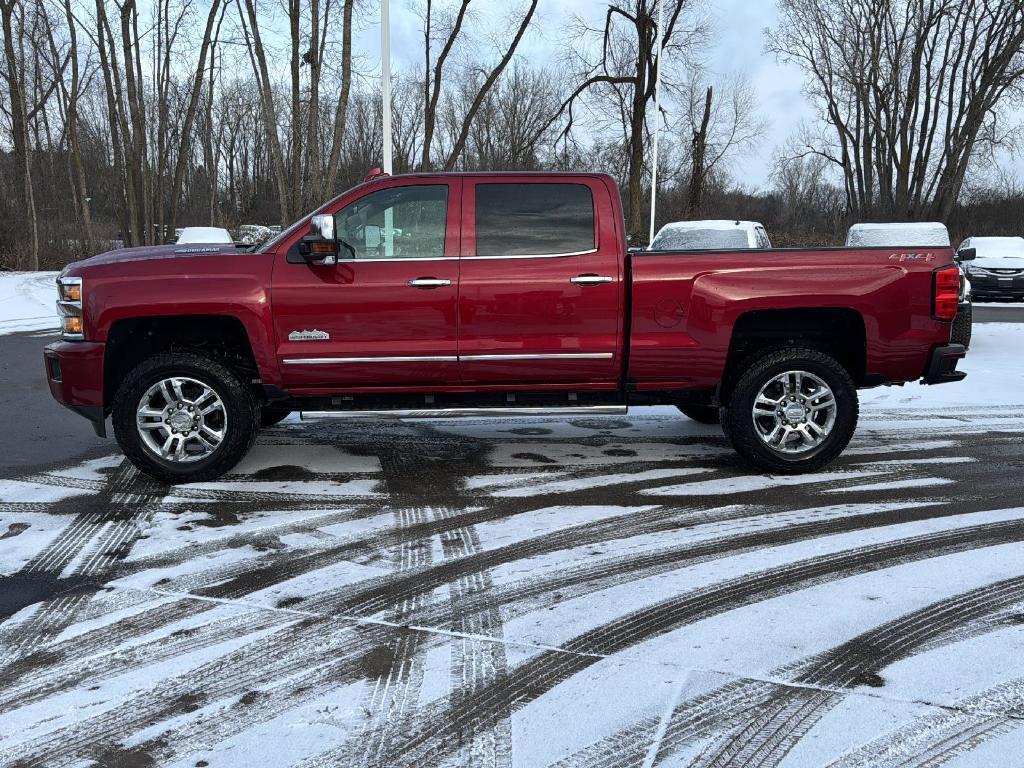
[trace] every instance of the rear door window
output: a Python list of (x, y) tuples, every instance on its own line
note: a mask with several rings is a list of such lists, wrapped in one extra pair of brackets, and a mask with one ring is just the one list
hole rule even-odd
[(596, 248), (594, 203), (591, 189), (583, 184), (561, 183), (476, 184), (476, 255), (483, 257), (558, 255), (584, 253)]

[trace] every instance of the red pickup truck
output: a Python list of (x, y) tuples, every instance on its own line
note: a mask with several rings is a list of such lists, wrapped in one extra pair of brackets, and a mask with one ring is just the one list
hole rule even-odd
[(701, 422), (719, 421), (735, 449), (753, 465), (773, 473), (815, 471), (839, 455), (851, 438), (858, 416), (857, 389), (918, 380), (931, 384), (963, 379), (956, 366), (965, 349), (949, 342), (960, 282), (950, 248), (857, 248), (676, 252), (627, 250), (620, 197), (612, 179), (604, 174), (488, 173), (378, 176), (344, 193), (255, 251), (211, 245), (145, 247), (114, 251), (73, 264), (57, 279), (64, 338), (44, 350), (47, 375), (54, 398), (91, 420), (101, 436), (108, 415), (122, 450), (143, 472), (170, 482), (209, 480), (226, 472), (244, 456), (259, 430), (299, 410), (304, 419), (379, 416), (417, 417), (497, 414), (622, 413), (630, 405), (671, 404)]

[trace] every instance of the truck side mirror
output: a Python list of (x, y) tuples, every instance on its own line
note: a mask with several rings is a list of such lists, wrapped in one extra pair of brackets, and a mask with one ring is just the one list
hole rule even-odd
[(318, 214), (313, 216), (310, 223), (310, 231), (299, 243), (299, 252), (306, 262), (313, 265), (336, 265), (339, 246), (335, 231), (335, 221), (333, 215)]
[(972, 261), (976, 259), (976, 248), (965, 248), (957, 252), (955, 256), (955, 261)]

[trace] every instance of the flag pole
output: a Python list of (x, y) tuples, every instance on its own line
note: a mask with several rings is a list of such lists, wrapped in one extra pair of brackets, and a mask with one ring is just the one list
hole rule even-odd
[(663, 10), (664, 0), (657, 0), (658, 6), (657, 40), (656, 47), (657, 53), (655, 81), (655, 115), (651, 156), (652, 179), (651, 184), (651, 207), (648, 245), (653, 241), (655, 233), (656, 198), (657, 190), (658, 150), (661, 117), (660, 110), (661, 66), (663, 47)]
[(382, 69), (382, 101), (383, 171), (388, 174), (392, 174), (392, 130), (391, 107), (390, 44), (389, 0), (381, 0), (381, 47)]

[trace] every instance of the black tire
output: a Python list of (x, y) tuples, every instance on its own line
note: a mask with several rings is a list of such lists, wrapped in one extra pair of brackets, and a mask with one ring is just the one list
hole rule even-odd
[(289, 416), (293, 412), (290, 408), (282, 406), (270, 405), (264, 405), (261, 410), (260, 417), (260, 424), (261, 428), (266, 428), (271, 427), (279, 423)]
[[(774, 351), (752, 361), (740, 376), (734, 387), (727, 407), (723, 409), (723, 429), (734, 448), (747, 462), (760, 469), (774, 474), (799, 474), (817, 471), (835, 459), (847, 446), (856, 428), (859, 409), (856, 388), (847, 370), (835, 359), (817, 350), (797, 348)], [(835, 421), (829, 434), (817, 447), (802, 453), (784, 454), (771, 448), (762, 440), (754, 423), (753, 410), (755, 400), (764, 385), (778, 375), (792, 370), (805, 371), (822, 379), (833, 392), (836, 403)]]
[[(260, 419), (260, 407), (240, 378), (217, 359), (189, 352), (162, 353), (142, 362), (128, 373), (120, 384), (113, 401), (112, 420), (115, 437), (126, 457), (141, 471), (158, 480), (170, 483), (198, 482), (216, 479), (234, 467), (248, 452), (255, 440)], [(201, 382), (212, 389), (223, 402), (227, 417), (227, 427), (222, 441), (209, 456), (191, 463), (175, 463), (159, 457), (143, 442), (136, 425), (138, 404), (151, 385), (171, 376), (185, 376)]]
[(677, 405), (677, 408), (690, 419), (702, 424), (712, 425), (720, 423), (720, 417), (719, 408), (715, 406), (691, 404)]
[(971, 304), (967, 304), (966, 306), (961, 308), (953, 322), (951, 334), (951, 343), (962, 344), (965, 348), (969, 348), (972, 336), (972, 317), (973, 313)]

